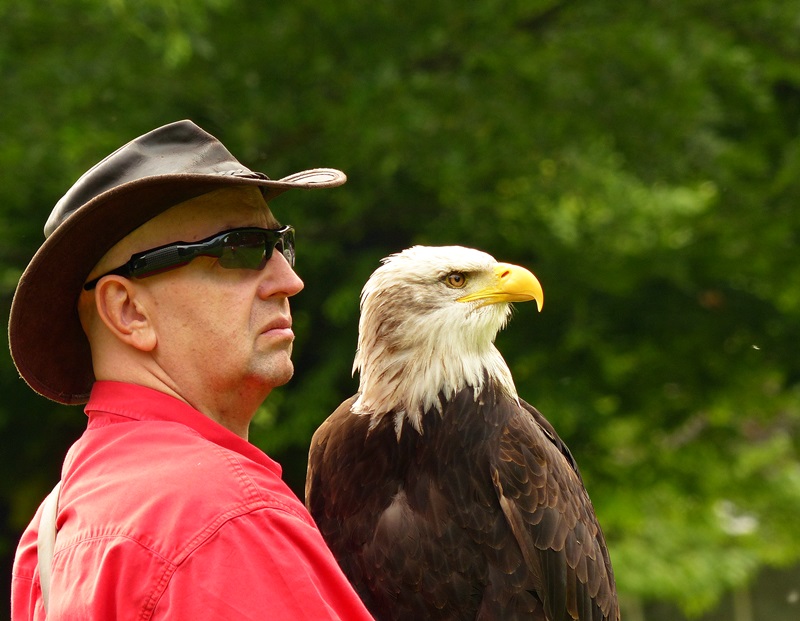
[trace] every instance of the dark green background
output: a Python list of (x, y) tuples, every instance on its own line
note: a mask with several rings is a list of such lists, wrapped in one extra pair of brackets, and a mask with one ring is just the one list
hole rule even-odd
[[(762, 591), (753, 580), (766, 567), (788, 567), (800, 560), (800, 358), (800, 264), (797, 252), (800, 223), (800, 2), (793, 0), (566, 1), (480, 0), (395, 1), (241, 0), (0, 0), (0, 293), (5, 320), (19, 273), (42, 240), (42, 226), (54, 203), (84, 170), (128, 140), (161, 124), (188, 117), (219, 137), (244, 164), (277, 177), (313, 166), (338, 166), (351, 177), (347, 186), (328, 192), (286, 194), (272, 204), (279, 218), (298, 227), (298, 269), (307, 287), (296, 300), (296, 377), (289, 386), (273, 393), (253, 424), (252, 441), (283, 462), (288, 483), (301, 495), (308, 443), (313, 430), (358, 384), (349, 374), (355, 348), (359, 290), (381, 257), (416, 243), (470, 245), (531, 268), (543, 283), (547, 302), (542, 314), (523, 304), (498, 342), (514, 373), (521, 396), (543, 410), (575, 452), (605, 530), (626, 610), (704, 612), (734, 591), (760, 601)], [(61, 458), (85, 425), (81, 409), (56, 406), (29, 391), (6, 354), (0, 355), (0, 516), (3, 584), (7, 586), (16, 538), (56, 478)]]

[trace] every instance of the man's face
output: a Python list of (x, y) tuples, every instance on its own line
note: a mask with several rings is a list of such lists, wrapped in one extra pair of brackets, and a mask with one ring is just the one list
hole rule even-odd
[[(294, 338), (288, 298), (302, 290), (303, 284), (280, 252), (275, 251), (262, 271), (223, 268), (211, 257), (198, 257), (187, 265), (161, 274), (133, 281), (148, 305), (157, 341), (152, 354), (154, 370), (164, 382), (198, 409), (219, 410), (222, 404), (208, 406), (208, 400), (230, 399), (233, 405), (236, 393), (263, 392), (262, 399), (275, 387), (286, 383), (294, 372), (290, 357)], [(131, 235), (134, 240), (104, 264), (124, 263), (132, 253), (175, 241), (196, 241), (228, 229), (249, 226), (274, 228), (278, 225), (257, 190), (251, 188), (219, 191), (172, 208)]]

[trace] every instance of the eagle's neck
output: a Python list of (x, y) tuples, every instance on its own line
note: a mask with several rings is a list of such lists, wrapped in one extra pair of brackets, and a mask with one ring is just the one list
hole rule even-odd
[(493, 342), (499, 323), (487, 322), (486, 334), (473, 335), (471, 340), (466, 338), (463, 332), (446, 325), (439, 327), (427, 325), (416, 330), (395, 326), (361, 332), (353, 369), (360, 372), (359, 395), (353, 407), (354, 413), (371, 416), (371, 428), (388, 415), (394, 416), (395, 429), (399, 438), (405, 419), (418, 433), (423, 434), (422, 418), (425, 413), (434, 409), (441, 413), (443, 400), (448, 400), (465, 387), (472, 387), (474, 398), (478, 399), (487, 382), (491, 381), (512, 399), (519, 400), (509, 368)]

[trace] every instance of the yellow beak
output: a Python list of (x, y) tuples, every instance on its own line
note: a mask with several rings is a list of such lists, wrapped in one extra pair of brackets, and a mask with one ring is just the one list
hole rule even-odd
[(544, 299), (543, 290), (537, 278), (527, 269), (516, 265), (505, 263), (498, 263), (494, 269), (494, 282), (489, 286), (460, 298), (456, 301), (463, 302), (479, 301), (484, 305), (506, 302), (520, 302), (536, 300), (539, 312), (543, 307)]

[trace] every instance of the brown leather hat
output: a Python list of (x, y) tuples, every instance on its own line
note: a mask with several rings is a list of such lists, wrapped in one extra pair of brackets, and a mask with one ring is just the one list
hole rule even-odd
[(275, 181), (246, 168), (233, 157), (220, 141), (190, 121), (184, 120), (158, 128), (126, 144), (87, 171), (57, 203), (45, 226), (45, 240), (21, 277), (12, 304), (9, 325), (9, 341), (12, 357), (22, 378), (38, 393), (59, 403), (78, 404), (87, 402), (94, 379), (89, 345), (78, 319), (77, 302), (82, 286), (91, 270), (110, 248), (135, 229), (171, 206), (226, 186), (258, 186), (267, 201), (292, 188), (323, 188), (339, 186), (347, 180), (341, 171), (324, 168), (303, 171)]

